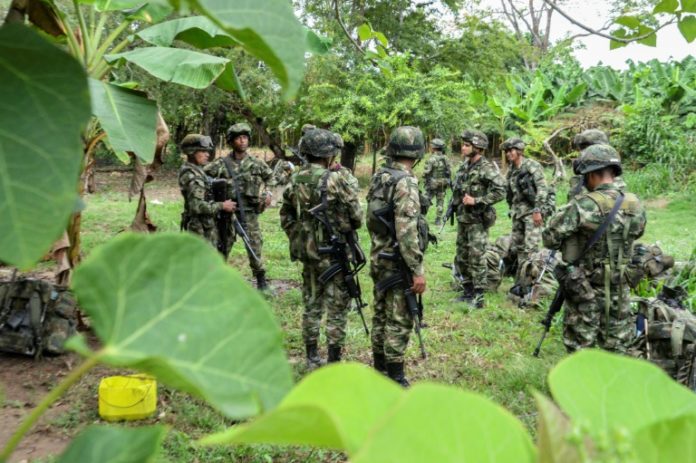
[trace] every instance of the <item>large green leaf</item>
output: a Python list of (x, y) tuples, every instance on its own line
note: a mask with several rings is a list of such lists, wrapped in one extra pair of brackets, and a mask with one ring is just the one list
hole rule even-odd
[(170, 20), (147, 28), (137, 33), (140, 38), (154, 45), (162, 47), (170, 47), (175, 40), (180, 40), (200, 49), (216, 47), (227, 47), (239, 44), (234, 38), (206, 17), (202, 16), (194, 16)]
[(304, 28), (295, 16), (291, 2), (284, 0), (237, 0), (233, 2), (226, 0), (189, 0), (199, 11), (207, 16), (241, 43), (245, 50), (265, 62), (276, 76), (283, 88), (286, 97), (294, 96), (301, 83), (304, 71), (304, 57), (306, 45), (306, 33)]
[(667, 420), (659, 421), (642, 429), (634, 435), (633, 444), (638, 461), (642, 463), (687, 462), (696, 461), (696, 415), (691, 414)]
[(207, 242), (188, 234), (168, 234), (146, 235), (124, 234), (95, 250), (75, 272), (73, 286), (81, 307), (90, 315), (93, 327), (104, 347), (96, 353), (104, 361), (116, 366), (134, 368), (154, 374), (160, 380), (174, 387), (196, 394), (230, 417), (241, 418), (272, 409), (283, 397), (291, 386), (291, 373), (283, 350), (280, 330), (266, 302), (221, 257)]
[(679, 5), (678, 0), (662, 0), (653, 8), (653, 13), (674, 13), (677, 9)]
[(530, 436), (521, 422), (510, 413), (482, 396), (447, 386), (422, 383), (409, 389), (402, 400), (391, 409), (370, 433), (370, 437), (360, 451), (350, 459), (352, 463), (413, 463), (434, 462), (443, 463), (478, 462), (501, 463), (530, 463), (537, 460)]
[(696, 16), (689, 15), (691, 16), (685, 16), (680, 19), (678, 23), (678, 27), (681, 33), (686, 40), (690, 43), (696, 40)]
[(685, 12), (692, 13), (696, 13), (696, 0), (679, 0), (681, 1), (682, 11)]
[(57, 459), (56, 463), (73, 463), (83, 461), (106, 463), (146, 463), (154, 461), (160, 451), (162, 442), (166, 434), (166, 427), (159, 426), (145, 426), (134, 428), (127, 428), (112, 426), (90, 426), (79, 434), (70, 444), (63, 454)]
[(89, 78), (89, 85), (92, 102), (92, 112), (96, 116), (107, 135), (110, 146), (116, 153), (133, 152), (146, 163), (152, 162), (156, 146), (157, 107), (155, 102), (147, 99), (145, 93)]
[(598, 432), (608, 432), (616, 428), (625, 428), (631, 432), (658, 421), (696, 412), (696, 395), (675, 382), (658, 367), (647, 362), (594, 350), (584, 350), (561, 361), (549, 374), (549, 383), (554, 399), (567, 414), (577, 423), (586, 423)]
[(577, 103), (580, 98), (586, 93), (588, 87), (586, 83), (580, 83), (574, 87), (566, 94), (564, 98), (566, 104), (573, 104)]
[(154, 23), (162, 20), (172, 13), (173, 9), (171, 5), (165, 0), (150, 0), (146, 1), (142, 0), (77, 0), (81, 3), (91, 5), (97, 12), (105, 12), (120, 11), (133, 18), (145, 21), (149, 23)]
[(573, 430), (573, 426), (570, 421), (551, 400), (539, 393), (534, 392), (534, 396), (536, 400), (538, 412), (537, 421), (537, 432), (539, 459), (537, 463), (583, 463), (582, 454), (579, 447), (580, 443), (574, 441), (578, 439), (569, 439)]
[(366, 439), (370, 428), (389, 410), (402, 395), (402, 388), (367, 366), (356, 364), (330, 366), (318, 370), (301, 381), (274, 411), (249, 424), (235, 426), (224, 432), (204, 439), (206, 444), (235, 443), (265, 443), (293, 445), (310, 445), (345, 450), (351, 454), (355, 453)]
[(135, 64), (154, 76), (166, 82), (172, 82), (198, 89), (206, 88), (216, 81), (226, 68), (229, 59), (189, 50), (165, 47), (148, 47), (146, 48), (139, 48), (123, 53), (106, 55), (105, 60), (112, 64), (121, 64), (128, 62)]
[(80, 169), (82, 154), (80, 133), (91, 116), (86, 74), (78, 62), (31, 30), (14, 22), (0, 27), (0, 74), (2, 82), (0, 87), (0, 261), (24, 268), (29, 267), (45, 254), (64, 229), (77, 200), (76, 185)]

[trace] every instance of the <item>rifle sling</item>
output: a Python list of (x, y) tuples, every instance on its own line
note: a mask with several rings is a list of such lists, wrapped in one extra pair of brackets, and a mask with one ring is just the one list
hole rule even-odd
[(240, 191), (241, 185), (239, 181), (238, 176), (232, 165), (232, 160), (229, 154), (223, 158), (223, 162), (230, 178), (234, 179), (236, 193), (237, 211), (235, 214), (243, 224), (246, 224), (244, 213), (244, 202)]
[(624, 195), (621, 191), (617, 198), (613, 207), (600, 226), (594, 233), (591, 238), (586, 245), (580, 256), (576, 262), (581, 260), (586, 254), (601, 238), (604, 234), (608, 228), (614, 221), (619, 210), (624, 200)]

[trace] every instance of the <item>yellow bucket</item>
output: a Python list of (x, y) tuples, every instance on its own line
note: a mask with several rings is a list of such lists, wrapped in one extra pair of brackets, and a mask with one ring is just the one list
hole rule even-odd
[(157, 384), (153, 377), (145, 375), (131, 375), (127, 376), (114, 376), (103, 378), (100, 383), (98, 392), (99, 398), (99, 416), (106, 421), (135, 420), (146, 418), (155, 412), (157, 401)]

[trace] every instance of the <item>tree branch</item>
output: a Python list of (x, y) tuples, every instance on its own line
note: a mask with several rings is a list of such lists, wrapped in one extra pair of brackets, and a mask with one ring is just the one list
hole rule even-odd
[(335, 17), (338, 23), (341, 27), (343, 31), (346, 36), (357, 50), (364, 56), (366, 56), (366, 52), (360, 45), (352, 36), (343, 22), (340, 15), (339, 4), (338, 0), (334, 0), (333, 3), (334, 5)]
[(617, 37), (604, 33), (600, 30), (594, 29), (574, 19), (550, 0), (542, 0), (548, 5), (571, 23), (579, 27), (587, 32), (591, 35), (599, 36), (611, 40), (622, 43), (631, 43), (645, 39), (654, 35), (661, 29), (670, 24), (674, 23), (674, 19), (660, 25), (651, 32), (643, 35), (630, 38), (625, 38)]

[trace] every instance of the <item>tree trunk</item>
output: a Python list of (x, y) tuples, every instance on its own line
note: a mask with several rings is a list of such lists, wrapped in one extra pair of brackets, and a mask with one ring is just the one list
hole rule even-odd
[(358, 143), (350, 142), (346, 142), (342, 150), (340, 161), (341, 165), (345, 167), (354, 172), (355, 160), (358, 148)]

